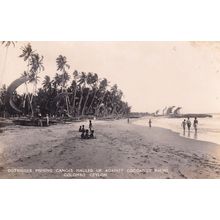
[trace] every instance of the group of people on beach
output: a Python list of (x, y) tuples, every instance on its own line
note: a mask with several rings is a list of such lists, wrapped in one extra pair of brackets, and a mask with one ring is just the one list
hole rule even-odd
[[(181, 125), (183, 129), (184, 133), (186, 129), (187, 126), (188, 130), (189, 131), (190, 131), (192, 123), (191, 122), (189, 116), (186, 121), (186, 119), (183, 120)], [(197, 117), (195, 117), (193, 122), (193, 126), (196, 133), (198, 129), (198, 121)], [(150, 129), (152, 126), (152, 121), (150, 118), (148, 122)]]
[[(187, 125), (188, 131), (190, 131), (192, 123), (191, 122), (189, 116), (186, 121), (186, 119), (183, 120), (182, 125), (183, 131), (185, 131)], [(196, 116), (193, 122), (193, 126), (196, 133), (197, 132), (198, 126), (198, 120)]]
[[(42, 116), (40, 112), (37, 116), (38, 116), (37, 120), (38, 118), (38, 126), (43, 127), (43, 117)], [(50, 125), (50, 121), (49, 116), (47, 113), (45, 118), (46, 120), (46, 126), (49, 126)]]
[(79, 127), (79, 132), (81, 132), (81, 139), (93, 139), (95, 138), (94, 134), (94, 130), (92, 129), (93, 127), (92, 122), (93, 121), (89, 120), (89, 129), (85, 129), (85, 126), (83, 125)]
[[(43, 119), (40, 109), (40, 106), (38, 105), (36, 109), (36, 111), (34, 115), (37, 120), (38, 124), (38, 126), (43, 127), (43, 121), (44, 117)], [(49, 126), (50, 124), (50, 119), (48, 114), (47, 113), (45, 118), (46, 120), (46, 124), (44, 125)]]

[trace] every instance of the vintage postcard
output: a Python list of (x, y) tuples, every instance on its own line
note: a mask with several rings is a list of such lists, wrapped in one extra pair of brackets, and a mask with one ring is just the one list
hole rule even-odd
[(49, 42), (37, 41), (30, 42), (10, 41), (1, 41), (0, 46), (0, 178), (7, 179), (113, 179), (197, 179), (220, 178), (220, 91), (219, 87), (220, 75), (220, 42), (152, 42), (148, 41), (116, 42), (57, 42), (53, 41)]

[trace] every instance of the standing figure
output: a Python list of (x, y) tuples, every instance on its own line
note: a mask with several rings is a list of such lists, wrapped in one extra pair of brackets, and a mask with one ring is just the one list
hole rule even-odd
[(46, 121), (48, 127), (49, 125), (49, 116), (50, 115), (46, 114)]
[(42, 126), (41, 127), (43, 126), (42, 117), (41, 113), (39, 111), (38, 116), (38, 126)]
[(151, 126), (152, 122), (150, 118), (149, 120), (148, 124), (149, 122), (149, 126), (151, 129)]
[(191, 126), (191, 122), (189, 116), (186, 123), (187, 125), (188, 131), (190, 131)]
[(128, 116), (127, 121), (128, 125), (130, 121), (129, 117)]
[(197, 131), (198, 125), (198, 121), (196, 116), (193, 123), (193, 124), (195, 131), (196, 133)]
[(91, 132), (92, 128), (92, 123), (90, 119), (89, 121), (89, 129)]
[(185, 118), (182, 122), (181, 126), (182, 126), (184, 132), (185, 132), (186, 122)]

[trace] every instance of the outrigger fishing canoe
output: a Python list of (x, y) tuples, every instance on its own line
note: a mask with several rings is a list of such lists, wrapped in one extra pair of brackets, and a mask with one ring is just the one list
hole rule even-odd
[(47, 122), (46, 119), (41, 119), (41, 121), (37, 118), (29, 118), (23, 117), (21, 118), (17, 118), (19, 119), (12, 120), (14, 124), (24, 126), (47, 126)]
[[(15, 104), (13, 100), (13, 94), (16, 90), (18, 87), (27, 82), (31, 79), (29, 76), (23, 76), (13, 81), (9, 86), (7, 90), (8, 97), (9, 101), (8, 99), (10, 105), (16, 112), (21, 113), (23, 112), (15, 105)], [(26, 117), (22, 117), (20, 118), (19, 118), (12, 120), (14, 124), (18, 125), (29, 126), (47, 126), (47, 122), (45, 118), (41, 118), (33, 117), (30, 118)]]

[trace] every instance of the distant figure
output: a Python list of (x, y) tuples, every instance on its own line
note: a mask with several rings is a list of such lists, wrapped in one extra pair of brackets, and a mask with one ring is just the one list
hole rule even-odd
[(150, 118), (149, 120), (149, 126), (151, 129), (151, 127), (152, 122)]
[(41, 113), (39, 111), (38, 115), (39, 119), (38, 123), (39, 124), (37, 125), (42, 127), (43, 126), (42, 117)]
[(190, 131), (191, 126), (191, 122), (189, 116), (186, 123), (187, 125), (188, 131)]
[(128, 125), (130, 121), (129, 117), (128, 116), (127, 121)]
[(94, 139), (95, 138), (94, 134), (94, 130), (91, 130), (89, 137), (90, 139)]
[(90, 119), (89, 121), (89, 129), (91, 132), (92, 128), (92, 123)]
[(82, 126), (79, 127), (79, 132), (82, 132)]
[(49, 125), (49, 117), (47, 113), (46, 115), (46, 121), (48, 127)]
[(89, 130), (87, 128), (85, 131), (84, 139), (89, 139)]
[(81, 132), (85, 132), (84, 124), (83, 126), (82, 124), (81, 131)]
[(181, 126), (182, 124), (183, 131), (185, 131), (186, 124), (186, 120), (185, 119), (183, 120)]
[(81, 135), (81, 139), (85, 139), (85, 131), (82, 131)]
[(195, 131), (196, 133), (197, 131), (198, 125), (198, 121), (196, 116), (193, 123), (193, 124)]

